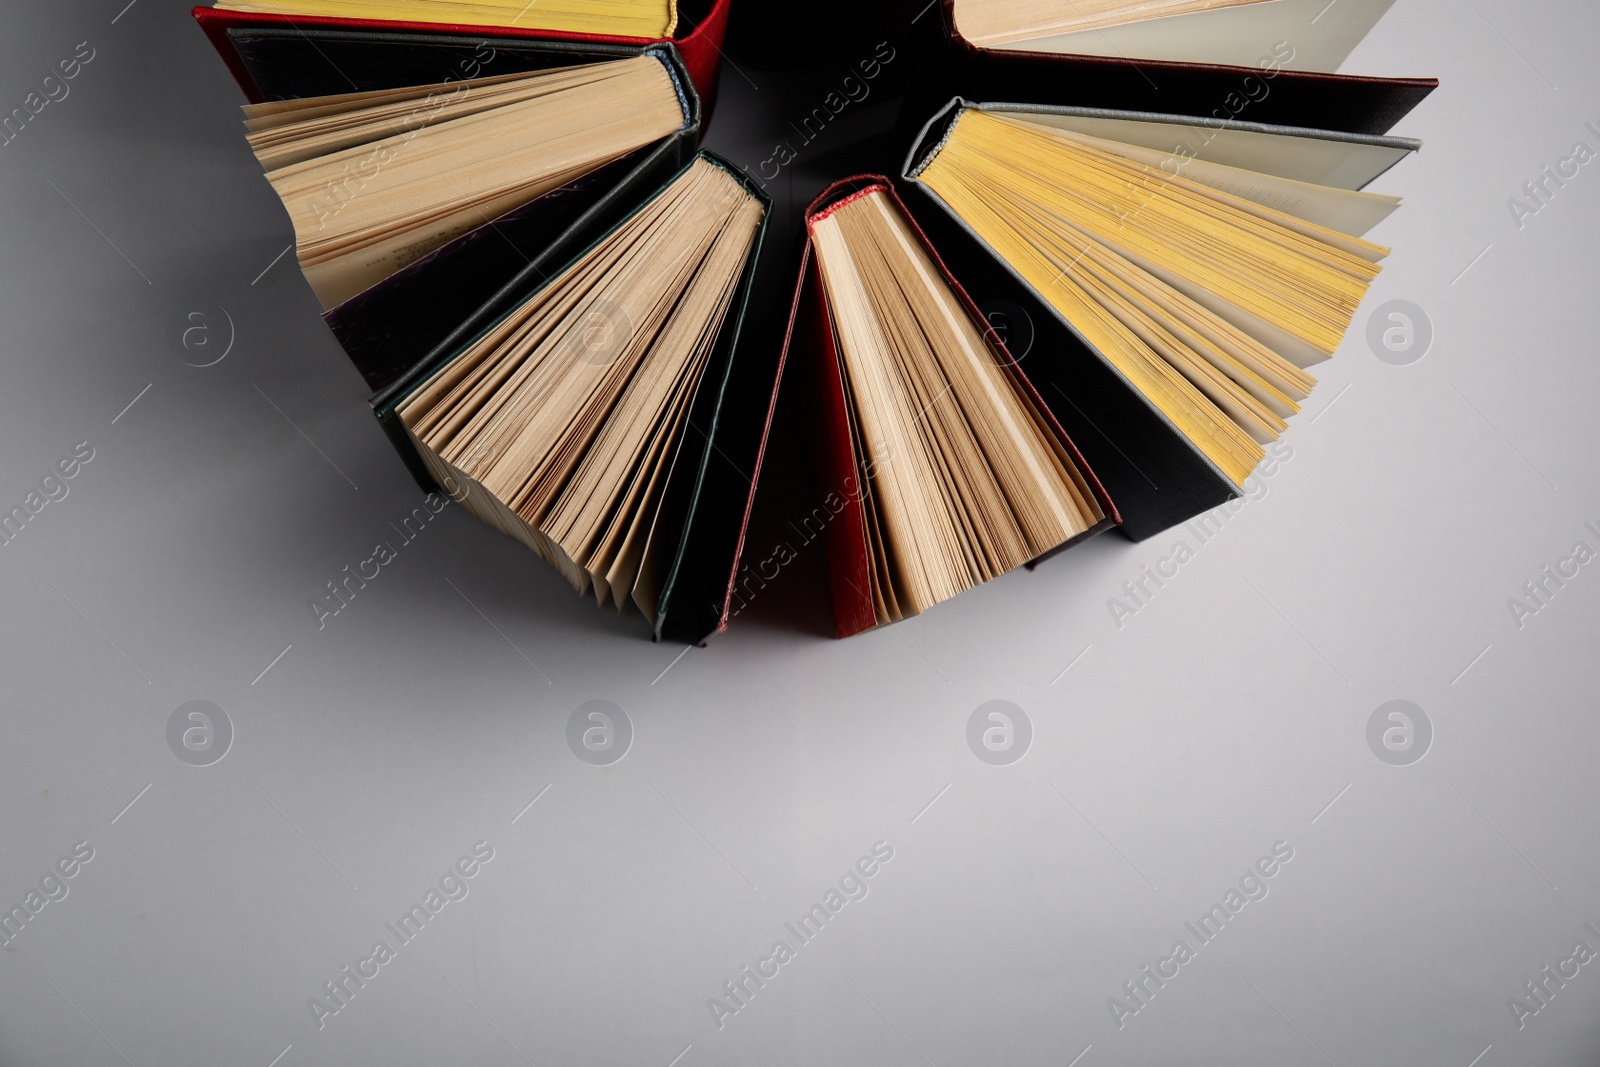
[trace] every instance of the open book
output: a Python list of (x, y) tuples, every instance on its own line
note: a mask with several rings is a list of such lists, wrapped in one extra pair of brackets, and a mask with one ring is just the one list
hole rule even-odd
[(941, 0), (942, 29), (953, 48), (946, 61), (926, 65), (904, 116), (908, 125), (957, 94), (969, 99), (1050, 104), (1183, 115), (1376, 135), (1385, 134), (1438, 86), (1437, 79), (1336, 73), (1353, 50), (1372, 29), (1394, 0), (1085, 0)]
[(1120, 459), (1092, 457), (1136, 536), (1146, 536), (1235, 494), (1315, 385), (1307, 368), (1335, 353), (1387, 249), (1360, 236), (1399, 206), (1396, 198), (1360, 189), (1415, 148), (1416, 142), (1219, 122), (1191, 125), (1156, 116), (957, 102), (931, 124), (909, 162), (907, 175), (948, 214), (953, 240), (975, 240), (1040, 309), (1039, 319), (1054, 318), (1070, 336), (1056, 334), (1050, 359), (1072, 359), (1086, 347), (1158, 416), (1159, 434), (1099, 412), (1093, 374), (1063, 380), (1057, 403), (1101, 427), (1098, 437), (1115, 442)]
[[(403, 5), (383, 3), (317, 3), (318, 10), (359, 6), (370, 14), (302, 14), (297, 3), (255, 2), (194, 7), (191, 13), (250, 102), (425, 84), (519, 70), (532, 45), (559, 46), (571, 53), (569, 63), (613, 57), (647, 41), (675, 46), (707, 112), (714, 101), (731, 0), (575, 0), (474, 4), (436, 0), (409, 0)], [(565, 28), (561, 25), (594, 25), (592, 32)]]
[[(765, 200), (718, 158), (703, 152), (653, 197), (460, 350), (433, 367), (421, 367), (374, 401), (381, 421), (397, 422), (434, 480), (482, 519), (541, 554), (577, 588), (621, 609), (636, 608), (661, 629), (667, 593), (695, 550), (690, 534), (729, 371), (737, 326), (766, 213)], [(732, 567), (725, 563), (719, 593), (726, 594)], [(710, 602), (704, 587), (693, 594)]]
[(326, 309), (334, 306), (465, 233), (683, 127), (686, 108), (667, 61), (658, 54), (645, 54), (626, 59), (431, 85), (246, 105), (250, 144), (294, 222), (297, 255), (305, 275)]
[(1247, 66), (1254, 66), (1264, 57), (1279, 56), (1285, 69), (1330, 72), (1337, 70), (1395, 0), (1168, 0), (953, 0), (953, 20), (963, 39), (980, 48)]
[(819, 449), (824, 464), (822, 495), (830, 518), (826, 536), (837, 631), (842, 636), (907, 617), (1111, 525), (1115, 513), (1075, 449), (981, 315), (943, 269), (884, 178), (864, 177), (841, 183), (821, 196), (806, 216), (810, 240), (792, 337), (806, 349), (820, 376)]

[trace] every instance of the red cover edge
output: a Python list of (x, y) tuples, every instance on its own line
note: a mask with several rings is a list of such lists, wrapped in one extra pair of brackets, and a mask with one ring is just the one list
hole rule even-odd
[[(776, 365), (772, 390), (767, 402), (767, 408), (750, 479), (750, 489), (747, 495), (722, 608), (715, 632), (719, 633), (727, 631), (734, 596), (764, 461), (776, 412), (789, 350), (789, 340), (794, 328), (795, 311), (792, 307), (789, 324)], [(801, 266), (801, 282), (796, 285), (795, 305), (798, 306), (806, 268), (804, 257)]]
[[(985, 337), (1004, 358), (1004, 364), (1063, 445), (1101, 507), (1105, 519), (1027, 564), (1028, 568), (1122, 521), (1117, 509), (1101, 482), (973, 299), (950, 270), (888, 178), (864, 173), (829, 184), (807, 207), (804, 217), (809, 239), (813, 224), (852, 201), (880, 189), (888, 194), (973, 323), (980, 324)], [(870, 595), (863, 587), (868, 579), (867, 547), (862, 502), (858, 494), (853, 514), (855, 537), (830, 536), (827, 547), (838, 637), (843, 638), (876, 626)], [(824, 405), (836, 400), (838, 411), (822, 413), (828, 427), (827, 463), (836, 477), (842, 464), (833, 453), (842, 444), (849, 477), (854, 478), (855, 458), (849, 447), (847, 416), (831, 329), (822, 331), (823, 365)], [(818, 323), (827, 326), (828, 312), (808, 239), (802, 256), (802, 270), (790, 323), (791, 338), (802, 303), (802, 291), (808, 281), (815, 281)], [(841, 559), (862, 582), (862, 587), (849, 582), (849, 576), (837, 573)], [(854, 599), (843, 593), (841, 579), (855, 591)]]
[(822, 438), (818, 489), (823, 489), (822, 506), (827, 510), (826, 497), (840, 490), (846, 505), (824, 527), (824, 551), (837, 637), (842, 639), (878, 626), (872, 597), (864, 506), (850, 434), (843, 383), (820, 271), (811, 251), (809, 235), (803, 246), (800, 271), (785, 349), (797, 340), (809, 349), (812, 365), (811, 382), (817, 413), (817, 431)]
[[(227, 37), (227, 30), (238, 27), (309, 27), (392, 32), (423, 32), (485, 38), (517, 38), (641, 45), (668, 38), (657, 39), (573, 33), (569, 31), (372, 20), (227, 11), (197, 5), (191, 12), (250, 102), (262, 103), (262, 96)], [(709, 115), (714, 101), (731, 0), (716, 0), (709, 14), (684, 36), (671, 39), (677, 47), (701, 100), (703, 115)]]

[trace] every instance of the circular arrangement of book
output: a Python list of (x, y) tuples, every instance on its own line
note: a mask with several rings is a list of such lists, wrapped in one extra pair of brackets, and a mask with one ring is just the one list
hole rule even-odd
[[(299, 262), (332, 330), (375, 393), (371, 406), (413, 475), (550, 561), (579, 591), (645, 615), (655, 636), (694, 641), (725, 626), (749, 566), (740, 559), (780, 386), (805, 391), (815, 434), (816, 535), (823, 538), (839, 636), (896, 621), (1111, 527), (1142, 540), (1236, 496), (1316, 384), (1307, 368), (1335, 353), (1387, 249), (1362, 238), (1400, 202), (1362, 189), (1420, 145), (1386, 133), (1435, 83), (1332, 74), (1392, 0), (1017, 0), (944, 0), (942, 54), (909, 97), (902, 173), (852, 176), (832, 185), (804, 212), (805, 245), (782, 338), (746, 328), (772, 202), (751, 174), (699, 146), (703, 101), (714, 92), (730, 0), (491, 0), (224, 0), (194, 13), (253, 102), (245, 107), (249, 143), (290, 215)], [(1015, 352), (967, 292), (995, 293), (1028, 330)], [(1196, 114), (1152, 112), (1133, 76), (1180, 91)]]

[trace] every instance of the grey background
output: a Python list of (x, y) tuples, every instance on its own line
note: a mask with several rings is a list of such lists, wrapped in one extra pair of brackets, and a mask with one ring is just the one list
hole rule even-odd
[[(1289, 440), (1294, 456), (1141, 611), (1116, 626), (1106, 603), (1190, 530), (1137, 545), (1106, 535), (1030, 573), (1016, 572), (905, 624), (840, 643), (786, 621), (820, 578), (809, 552), (708, 648), (651, 645), (642, 625), (586, 605), (533, 556), (452, 506), (321, 631), (307, 604), (420, 502), (291, 262), (288, 224), (240, 136), (237, 90), (179, 2), (10, 4), (0, 45), (0, 112), (16, 106), (83, 40), (96, 57), (0, 156), (5, 284), (0, 290), (0, 504), (15, 505), (81, 441), (95, 457), (0, 555), (4, 676), (0, 747), (0, 902), (10, 908), (79, 840), (95, 857), (0, 953), (0, 1063), (11, 1064), (904, 1064), (1593, 1064), (1600, 1056), (1600, 963), (1590, 963), (1520, 1030), (1506, 1002), (1581, 940), (1600, 950), (1595, 691), (1600, 565), (1589, 565), (1519, 629), (1506, 602), (1600, 523), (1594, 317), (1600, 164), (1589, 164), (1519, 230), (1506, 201), (1600, 126), (1594, 5), (1484, 0), (1401, 0), (1345, 70), (1440, 76), (1444, 86), (1397, 129), (1427, 145), (1378, 184), (1408, 202), (1374, 237), (1397, 248)], [(307, 1004), (480, 839), (495, 858), (321, 1030)], [(894, 859), (721, 1030), (706, 1005), (879, 840)], [(1294, 860), (1120, 1030), (1107, 1004), (1280, 840)], [(710, 144), (754, 165), (781, 133), (786, 75), (744, 64), (727, 71)], [(632, 750), (607, 768), (584, 764), (566, 747), (567, 716), (588, 700), (614, 701), (632, 720)], [(982, 763), (966, 746), (967, 717), (988, 700), (1012, 701), (1032, 720), (1032, 751), (1009, 767)], [(1392, 767), (1367, 748), (1367, 718), (1392, 698), (1424, 708), (1435, 735), (1421, 762)], [(1436, 336), (1411, 366), (1381, 363), (1364, 338), (1372, 309), (1396, 298), (1424, 308)], [(196, 768), (167, 748), (168, 716), (192, 699), (224, 708), (235, 734), (225, 759)], [(226, 309), (235, 337), (225, 360), (197, 369), (175, 355), (171, 319), (205, 303)], [(829, 175), (825, 159), (801, 158), (775, 188), (800, 197)], [(863, 137), (888, 118), (876, 100), (849, 117)]]

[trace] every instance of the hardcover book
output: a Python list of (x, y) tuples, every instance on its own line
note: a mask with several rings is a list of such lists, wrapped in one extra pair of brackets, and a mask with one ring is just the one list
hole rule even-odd
[(307, 98), (246, 107), (251, 142), (294, 222), (300, 261), (326, 309), (323, 317), (371, 388), (381, 389), (447, 339), (489, 298), (529, 269), (546, 271), (572, 255), (584, 233), (611, 224), (693, 156), (700, 120), (697, 99), (672, 46), (601, 46), (521, 41), (502, 57), (517, 56), (516, 72), (395, 90)]
[(944, 27), (957, 52), (954, 61), (928, 64), (929, 83), (915, 111), (959, 93), (969, 98), (1158, 112), (1366, 134), (1385, 134), (1437, 86), (1437, 79), (1374, 77), (1335, 73), (1394, 0), (1154, 0), (942, 0)]
[(702, 151), (633, 210), (580, 248), (550, 276), (528, 270), (471, 315), (456, 334), (466, 339), (431, 352), (372, 399), (375, 414), (423, 486), (442, 489), (495, 528), (523, 542), (557, 568), (580, 592), (649, 618), (654, 636), (695, 642), (724, 623), (754, 476), (762, 435), (752, 438), (739, 416), (724, 414), (745, 400), (731, 391), (741, 326), (770, 203), (760, 189), (719, 156)]
[(499, 50), (530, 40), (562, 41), (571, 44), (608, 45), (671, 42), (676, 46), (708, 112), (714, 100), (731, 0), (622, 0), (560, 0), (556, 2), (467, 4), (448, 0), (377, 0), (368, 3), (339, 0), (284, 0), (280, 2), (231, 2), (191, 11), (250, 102), (440, 82), (453, 72), (440, 67), (441, 54), (428, 38), (453, 37), (470, 40), (486, 67)]
[(1398, 198), (1361, 190), (1420, 145), (1412, 140), (1223, 121), (1186, 122), (1160, 115), (1000, 103), (976, 104), (957, 98), (927, 124), (907, 160), (904, 177), (932, 209), (925, 214), (934, 242), (980, 293), (1015, 307), (1032, 335), (1025, 363), (1050, 409), (1081, 447), (1121, 512), (1124, 532), (1138, 541), (1232, 498), (1316, 384), (1307, 368), (1334, 354), (1387, 249), (1360, 236), (1398, 207)]
[(932, 248), (885, 177), (867, 175), (835, 183), (806, 212), (807, 243), (792, 311), (785, 364), (790, 374), (802, 374), (813, 391), (819, 462), (817, 493), (830, 516), (824, 535), (836, 631), (840, 638), (909, 617), (984, 581), (1067, 548), (1116, 523), (1117, 512), (1098, 480), (1011, 355)]
[(452, 83), (246, 105), (248, 141), (293, 221), (300, 266), (326, 309), (347, 300), (450, 241), (680, 130), (685, 124), (684, 95), (665, 56), (658, 53), (532, 72), (483, 77)]

